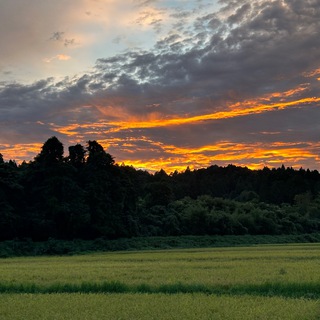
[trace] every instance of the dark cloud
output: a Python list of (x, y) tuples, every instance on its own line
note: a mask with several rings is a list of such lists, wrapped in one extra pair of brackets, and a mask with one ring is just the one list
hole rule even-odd
[(66, 47), (71, 46), (76, 44), (76, 40), (73, 38), (66, 38), (65, 36), (65, 32), (62, 32), (58, 31), (53, 33), (49, 40), (54, 41), (61, 42)]
[(50, 40), (57, 41), (63, 41), (64, 37), (64, 34), (66, 33), (58, 31), (56, 32), (54, 32), (50, 38)]
[(64, 46), (67, 47), (71, 45), (75, 45), (76, 42), (74, 38), (70, 39), (65, 39), (64, 42)]

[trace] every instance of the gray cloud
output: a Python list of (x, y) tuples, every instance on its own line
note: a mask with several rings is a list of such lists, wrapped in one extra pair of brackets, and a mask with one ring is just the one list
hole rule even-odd
[(57, 41), (63, 41), (64, 37), (64, 34), (66, 33), (58, 31), (56, 32), (54, 32), (50, 38), (50, 40)]
[(66, 47), (71, 46), (76, 44), (76, 40), (73, 38), (66, 38), (65, 36), (65, 32), (62, 32), (58, 31), (53, 33), (49, 40), (54, 41), (61, 42)]

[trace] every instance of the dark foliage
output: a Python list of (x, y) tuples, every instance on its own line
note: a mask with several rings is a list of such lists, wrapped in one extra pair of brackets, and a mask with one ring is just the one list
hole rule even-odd
[(144, 236), (220, 235), (271, 235), (312, 233), (320, 231), (320, 174), (316, 171), (281, 167), (276, 169), (251, 170), (231, 165), (224, 167), (212, 166), (207, 168), (192, 171), (188, 168), (182, 173), (175, 172), (169, 175), (163, 170), (153, 174), (126, 166), (118, 166), (111, 155), (107, 153), (97, 141), (88, 141), (86, 148), (79, 144), (69, 147), (69, 155), (64, 157), (62, 143), (55, 137), (51, 137), (44, 144), (38, 156), (31, 162), (18, 165), (13, 161), (6, 162), (0, 153), (0, 240), (7, 240), (29, 238), (36, 241), (41, 241), (49, 239), (111, 239)]

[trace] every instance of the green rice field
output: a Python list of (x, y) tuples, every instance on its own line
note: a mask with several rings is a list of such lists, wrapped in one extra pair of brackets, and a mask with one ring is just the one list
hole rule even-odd
[(265, 245), (245, 247), (125, 252), (100, 253), (74, 256), (8, 258), (0, 260), (0, 319), (191, 319), (320, 319), (320, 244), (300, 244), (296, 245)]

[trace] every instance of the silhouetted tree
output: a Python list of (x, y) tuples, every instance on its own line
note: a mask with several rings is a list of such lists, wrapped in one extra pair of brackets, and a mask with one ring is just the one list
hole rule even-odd
[(88, 157), (87, 161), (88, 165), (92, 165), (96, 167), (106, 167), (111, 166), (114, 164), (114, 160), (112, 156), (108, 153), (106, 153), (101, 145), (96, 141), (88, 141), (87, 145), (88, 143), (87, 149), (89, 154)]
[(71, 146), (67, 149), (69, 149), (69, 155), (68, 160), (70, 163), (72, 165), (77, 168), (81, 168), (84, 165), (85, 161), (85, 157), (86, 151), (82, 145), (80, 144), (76, 144), (75, 146)]
[(21, 220), (18, 215), (20, 214), (25, 206), (25, 199), (23, 191), (23, 187), (20, 183), (19, 178), (18, 167), (14, 161), (4, 162), (3, 160), (0, 164), (0, 240), (9, 239), (18, 236), (18, 231)]
[(46, 141), (42, 147), (42, 149), (40, 153), (35, 157), (35, 161), (39, 163), (42, 163), (46, 165), (56, 164), (57, 163), (62, 162), (63, 158), (64, 149), (63, 148), (63, 144), (56, 138), (58, 137), (53, 136)]

